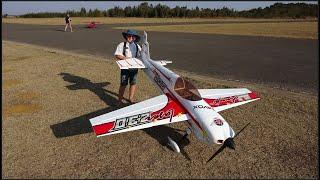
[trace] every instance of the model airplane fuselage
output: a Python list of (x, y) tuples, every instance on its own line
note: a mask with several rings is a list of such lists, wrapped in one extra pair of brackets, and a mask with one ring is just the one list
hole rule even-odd
[(163, 66), (172, 62), (168, 61), (155, 61), (150, 59), (149, 49), (149, 45), (147, 41), (147, 34), (145, 33), (143, 37), (143, 41), (141, 55), (141, 60), (134, 58), (125, 60), (117, 61), (118, 66), (122, 69), (141, 68), (155, 85), (159, 88), (163, 94), (154, 98), (134, 104), (116, 111), (99, 116), (90, 120), (96, 134), (100, 136), (141, 129), (175, 122), (186, 121), (197, 139), (209, 145), (216, 144), (223, 144), (228, 147), (234, 149), (234, 144), (233, 139), (236, 135), (234, 131), (227, 122), (218, 112), (259, 99), (256, 94), (245, 88), (227, 89), (197, 89), (189, 82), (170, 70)]
[(201, 96), (197, 89), (189, 82), (185, 80), (178, 75), (164, 67), (155, 61), (150, 60), (144, 63), (148, 68), (144, 69), (149, 78), (153, 80), (159, 89), (166, 95), (171, 98), (183, 107), (184, 112), (188, 113), (191, 118), (187, 121), (194, 133), (197, 139), (208, 144), (216, 143), (220, 144), (226, 139), (235, 135), (227, 122), (215, 111), (212, 108)]
[[(159, 62), (151, 60), (148, 54), (148, 48), (143, 48), (142, 53), (142, 61), (147, 68), (142, 69), (163, 93), (170, 97), (184, 108), (184, 111), (191, 117), (187, 121), (191, 128), (197, 139), (209, 145), (214, 143), (218, 144), (222, 144), (226, 139), (234, 137), (235, 134), (233, 130), (224, 118), (211, 107), (213, 106), (218, 106), (224, 103), (234, 103), (249, 100), (256, 100), (257, 98), (253, 92), (236, 97), (230, 97), (222, 99), (210, 100), (211, 99), (202, 98), (197, 88), (194, 87), (191, 83), (165, 67), (161, 64), (166, 64), (166, 61), (161, 61)], [(142, 46), (149, 47), (147, 40)]]

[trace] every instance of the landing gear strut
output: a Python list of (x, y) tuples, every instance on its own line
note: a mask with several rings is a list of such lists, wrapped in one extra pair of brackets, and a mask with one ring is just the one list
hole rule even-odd
[(175, 152), (180, 153), (179, 143), (180, 145), (182, 141), (186, 139), (189, 134), (191, 134), (191, 130), (188, 128), (187, 127), (186, 132), (182, 138), (177, 142), (176, 142), (173, 140), (168, 136), (168, 144)]

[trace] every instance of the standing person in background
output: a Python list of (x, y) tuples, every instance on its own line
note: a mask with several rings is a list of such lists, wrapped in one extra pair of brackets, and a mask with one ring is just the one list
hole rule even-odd
[[(119, 44), (114, 54), (117, 60), (124, 60), (132, 58), (136, 58), (141, 56), (141, 48), (137, 43), (140, 39), (140, 37), (135, 30), (131, 30), (130, 29), (125, 32), (121, 32), (126, 41)], [(135, 103), (133, 100), (136, 88), (136, 82), (138, 71), (138, 69), (121, 69), (120, 80), (119, 94), (118, 96), (119, 102), (119, 106), (122, 102), (123, 97), (127, 84), (128, 86), (128, 81), (130, 81), (129, 94), (129, 102), (131, 103)]]
[(71, 23), (71, 19), (69, 14), (67, 14), (67, 16), (65, 18), (66, 25), (65, 26), (65, 30), (64, 31), (66, 32), (68, 25), (70, 28), (71, 32), (73, 32), (72, 29)]

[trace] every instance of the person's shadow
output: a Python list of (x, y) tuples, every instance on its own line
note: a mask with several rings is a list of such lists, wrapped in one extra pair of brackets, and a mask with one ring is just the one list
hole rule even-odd
[[(115, 106), (118, 101), (114, 96), (119, 95), (103, 88), (110, 84), (109, 82), (95, 83), (92, 82), (88, 79), (78, 76), (67, 73), (60, 73), (63, 79), (64, 80), (73, 84), (65, 86), (67, 89), (72, 90), (86, 89), (92, 92), (98, 96), (105, 104), (109, 106), (109, 107), (97, 110), (98, 111), (93, 112), (77, 117), (71, 119), (64, 122), (52, 125), (50, 127), (52, 130), (55, 137), (59, 138), (77, 135), (87, 133), (93, 132), (89, 119), (112, 111), (127, 105), (125, 104), (119, 106)], [(128, 101), (128, 99), (124, 99)]]
[[(70, 119), (64, 122), (58, 123), (50, 126), (51, 129), (56, 138), (61, 138), (93, 132), (89, 119), (93, 118), (98, 116), (118, 109), (126, 106), (130, 104), (123, 104), (119, 106), (114, 106), (118, 103), (118, 99), (113, 96), (118, 96), (118, 94), (103, 88), (110, 84), (109, 82), (95, 83), (92, 82), (88, 79), (68, 73), (60, 73), (64, 81), (72, 83), (74, 84), (68, 85), (65, 87), (70, 90), (74, 90), (85, 89), (89, 90), (95, 94), (109, 107), (105, 108)], [(171, 149), (168, 145), (167, 137), (170, 136), (173, 140), (177, 141), (183, 137), (178, 131), (182, 131), (183, 130), (175, 129), (164, 125), (145, 129), (142, 130), (155, 139), (163, 146), (165, 146)], [(183, 149), (183, 147), (189, 144), (189, 140), (187, 138), (179, 144), (182, 153), (189, 161), (190, 159)], [(124, 99), (128, 101), (128, 99)]]
[[(102, 88), (107, 86), (110, 84), (109, 82), (95, 83), (92, 82), (88, 79), (78, 76), (73, 75), (68, 73), (60, 73), (59, 75), (63, 76), (62, 79), (73, 84), (66, 86), (69, 90), (75, 90), (86, 89), (92, 92), (98, 96), (106, 105), (110, 106), (114, 106), (117, 104), (118, 100), (114, 97), (115, 95), (116, 96), (117, 98), (118, 94), (108, 90)], [(130, 101), (128, 99), (124, 98), (126, 101)], [(114, 96), (110, 96), (113, 95), (114, 95)]]

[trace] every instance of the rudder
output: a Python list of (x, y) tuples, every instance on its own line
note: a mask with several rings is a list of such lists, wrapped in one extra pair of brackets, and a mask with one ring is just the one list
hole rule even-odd
[(141, 56), (143, 61), (148, 60), (150, 59), (149, 46), (149, 44), (147, 40), (147, 34), (144, 30), (144, 34), (142, 38), (142, 44), (143, 42), (142, 47), (141, 53), (142, 51)]

